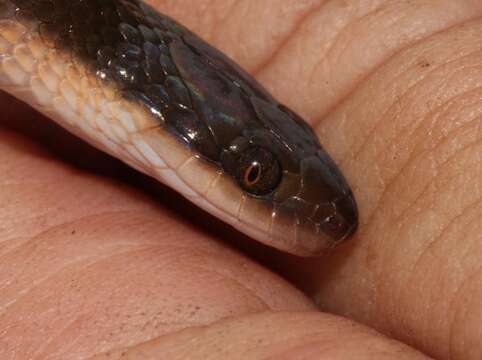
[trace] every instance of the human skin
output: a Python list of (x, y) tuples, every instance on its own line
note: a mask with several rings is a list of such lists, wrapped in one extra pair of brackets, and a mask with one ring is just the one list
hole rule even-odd
[(0, 359), (23, 359), (136, 358), (203, 359), (448, 359), (479, 360), (482, 356), (482, 6), (479, 0), (402, 1), (374, 0), (262, 0), (171, 0), (150, 2), (160, 10), (175, 17), (239, 62), (278, 98), (298, 112), (314, 126), (324, 146), (336, 160), (352, 186), (360, 207), (360, 227), (355, 238), (317, 259), (299, 259), (260, 246), (197, 209), (167, 189), (84, 144), (7, 95), (0, 96), (0, 346)]

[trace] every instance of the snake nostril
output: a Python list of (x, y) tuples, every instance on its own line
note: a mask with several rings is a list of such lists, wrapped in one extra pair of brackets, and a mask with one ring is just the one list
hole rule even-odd
[(338, 234), (343, 231), (344, 226), (344, 222), (339, 218), (333, 215), (333, 216), (328, 217), (325, 223), (329, 231), (335, 234)]

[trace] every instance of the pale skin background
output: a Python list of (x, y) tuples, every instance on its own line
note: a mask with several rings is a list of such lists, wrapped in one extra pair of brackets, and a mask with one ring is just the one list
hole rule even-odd
[(280, 99), (309, 120), (353, 186), (361, 211), (361, 226), (354, 240), (319, 259), (298, 259), (263, 248), (188, 204), (175, 194), (73, 138), (21, 104), (4, 95), (0, 97), (0, 359), (43, 359), (116, 358), (124, 352), (125, 358), (200, 359), (426, 359), (481, 360), (482, 352), (482, 1), (478, 0), (261, 0), (168, 0), (150, 2), (192, 28), (238, 61)]

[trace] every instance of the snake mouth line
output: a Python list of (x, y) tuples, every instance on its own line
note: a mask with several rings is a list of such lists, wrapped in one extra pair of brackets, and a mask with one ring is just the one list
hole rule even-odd
[(285, 251), (304, 256), (314, 255), (348, 237), (357, 227), (358, 215), (355, 201), (344, 178), (334, 163), (322, 148), (312, 130), (293, 112), (279, 103), (260, 85), (232, 61), (179, 24), (137, 0), (36, 1), (0, 0), (0, 87), (31, 105), (85, 140), (171, 187), (199, 206), (261, 242)]

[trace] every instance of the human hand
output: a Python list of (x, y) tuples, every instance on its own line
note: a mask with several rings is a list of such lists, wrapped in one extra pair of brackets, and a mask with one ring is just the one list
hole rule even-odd
[[(0, 358), (22, 359), (27, 358), (84, 358), (100, 354), (114, 358), (124, 351), (134, 358), (223, 358), (424, 359), (414, 348), (441, 359), (480, 359), (482, 292), (480, 266), (482, 255), (482, 173), (480, 140), (482, 23), (470, 20), (482, 12), (479, 1), (334, 1), (157, 1), (160, 10), (174, 16), (236, 59), (286, 104), (295, 109), (314, 125), (325, 147), (339, 163), (353, 187), (360, 206), (361, 226), (354, 239), (319, 259), (299, 259), (262, 248), (198, 210), (169, 191), (82, 144), (10, 98), (2, 95), (0, 138), (0, 257)], [(317, 312), (313, 302), (292, 285), (300, 287), (326, 311), (360, 321), (365, 327), (339, 317)], [(264, 266), (231, 249), (233, 243), (259, 260)], [(291, 280), (292, 286), (269, 270), (271, 266)], [(388, 337), (372, 332), (372, 326)]]

